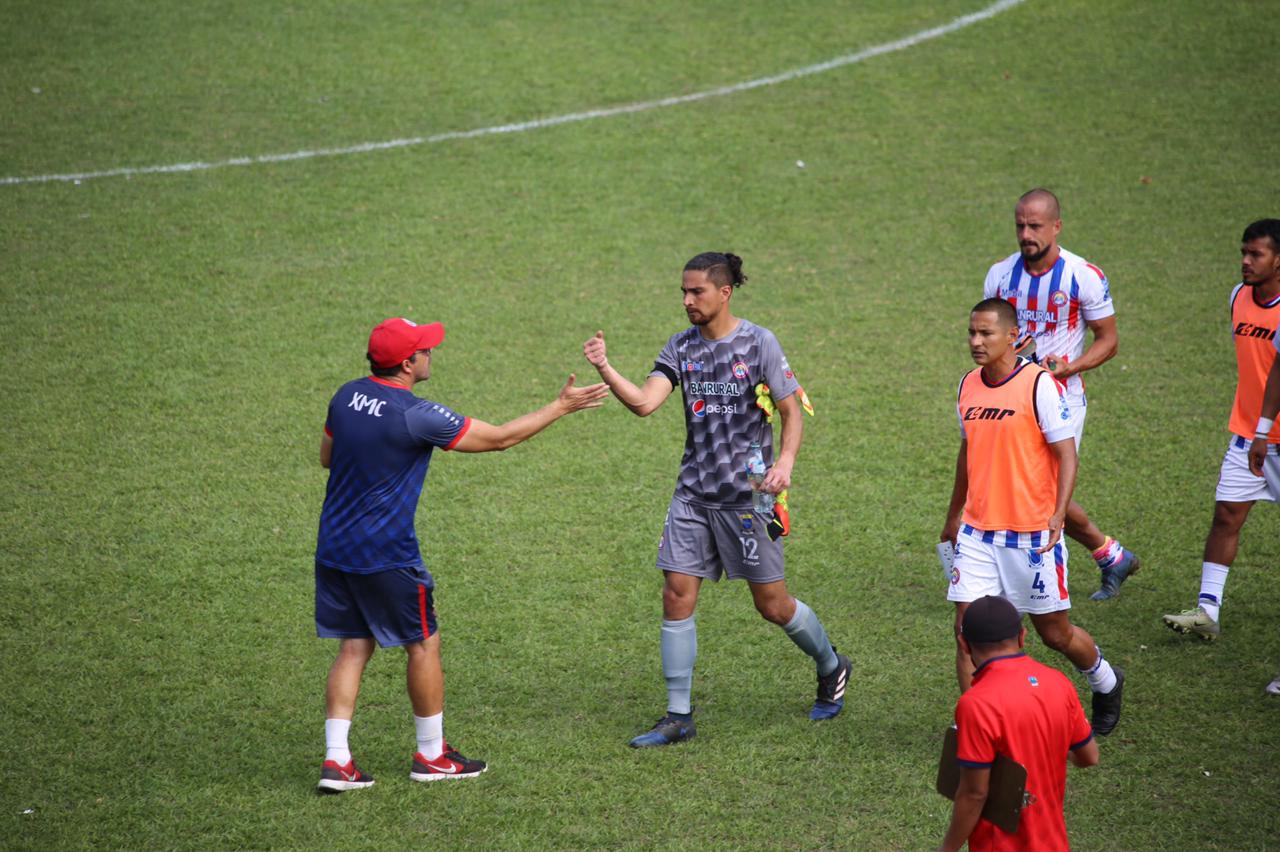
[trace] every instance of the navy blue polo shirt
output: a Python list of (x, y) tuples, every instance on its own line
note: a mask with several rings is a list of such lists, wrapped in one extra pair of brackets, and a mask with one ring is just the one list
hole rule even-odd
[(413, 520), (434, 448), (452, 449), (469, 429), (471, 420), (442, 405), (418, 397), (399, 384), (370, 376), (345, 383), (330, 401), (324, 430), (333, 440), (330, 473), (319, 524), (316, 558), (318, 564), (350, 573), (367, 574), (393, 569), (423, 565)]

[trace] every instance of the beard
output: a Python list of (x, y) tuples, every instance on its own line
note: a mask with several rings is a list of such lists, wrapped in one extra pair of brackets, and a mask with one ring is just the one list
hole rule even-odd
[(1034, 263), (1043, 259), (1047, 254), (1050, 247), (1046, 245), (1033, 253), (1028, 253), (1031, 251), (1030, 247), (1020, 246), (1021, 252), (1024, 260)]

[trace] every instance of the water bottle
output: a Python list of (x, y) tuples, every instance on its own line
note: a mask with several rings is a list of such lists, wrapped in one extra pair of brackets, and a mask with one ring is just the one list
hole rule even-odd
[(774, 495), (758, 489), (765, 477), (766, 471), (761, 444), (757, 442), (752, 442), (746, 464), (747, 479), (752, 486), (752, 498), (753, 510), (758, 514), (767, 514), (773, 511), (775, 500)]

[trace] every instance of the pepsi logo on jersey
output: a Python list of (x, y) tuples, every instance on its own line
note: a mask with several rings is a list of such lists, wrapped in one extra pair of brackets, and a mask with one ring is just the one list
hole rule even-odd
[(745, 411), (745, 406), (740, 408), (737, 404), (731, 404), (709, 403), (702, 399), (695, 399), (690, 406), (690, 410), (694, 417), (699, 419), (703, 418), (708, 414), (717, 414), (728, 415), (740, 413)]

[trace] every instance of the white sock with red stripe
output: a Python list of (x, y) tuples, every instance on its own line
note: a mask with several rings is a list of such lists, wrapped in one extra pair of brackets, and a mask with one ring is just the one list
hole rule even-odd
[(1099, 648), (1095, 644), (1095, 650), (1097, 654), (1097, 659), (1094, 665), (1087, 669), (1079, 669), (1086, 677), (1092, 691), (1099, 693), (1109, 693), (1115, 688), (1117, 680), (1113, 669), (1103, 656)]
[(417, 745), (417, 751), (428, 760), (432, 760), (440, 756), (443, 752), (444, 741), (443, 732), (443, 712), (426, 717), (414, 716)]
[(348, 742), (348, 735), (352, 720), (346, 719), (331, 718), (325, 720), (326, 761), (333, 760), (340, 766), (345, 766), (352, 760)]

